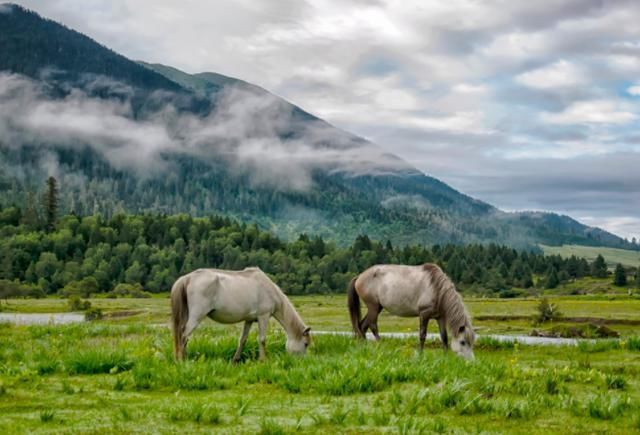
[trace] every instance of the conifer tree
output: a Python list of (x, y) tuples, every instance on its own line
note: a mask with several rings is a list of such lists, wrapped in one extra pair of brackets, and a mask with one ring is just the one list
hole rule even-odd
[(54, 177), (50, 176), (47, 180), (47, 190), (44, 197), (44, 202), (45, 220), (46, 230), (49, 232), (53, 231), (56, 223), (57, 218), (58, 202), (58, 192), (57, 181)]
[(605, 278), (607, 275), (607, 266), (603, 256), (599, 254), (592, 264), (591, 267), (591, 276), (598, 278)]
[(621, 287), (626, 285), (627, 281), (626, 272), (622, 264), (618, 263), (616, 266), (614, 274), (614, 285), (619, 286)]

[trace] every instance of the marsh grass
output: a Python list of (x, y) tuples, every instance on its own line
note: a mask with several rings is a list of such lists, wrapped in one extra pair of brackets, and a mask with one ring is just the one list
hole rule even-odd
[(605, 384), (608, 389), (612, 389), (623, 390), (627, 388), (627, 382), (623, 375), (614, 375), (608, 374), (605, 378)]
[(281, 425), (274, 420), (270, 418), (263, 418), (260, 422), (258, 434), (263, 435), (283, 435), (287, 433), (285, 427)]
[(46, 423), (53, 422), (55, 417), (55, 412), (52, 410), (41, 410), (39, 414), (39, 418), (42, 423)]
[(126, 371), (131, 369), (135, 364), (124, 351), (113, 351), (105, 349), (89, 349), (87, 350), (79, 351), (71, 354), (65, 362), (65, 366), (70, 374), (88, 374), (113, 373), (120, 371)]
[[(64, 415), (70, 431), (110, 432), (215, 430), (270, 433), (323, 431), (330, 433), (383, 431), (405, 433), (504, 431), (516, 430), (525, 421), (540, 423), (559, 418), (574, 422), (588, 419), (595, 430), (628, 432), (635, 427), (634, 416), (640, 414), (640, 363), (627, 342), (593, 348), (545, 348), (487, 341), (476, 352), (477, 360), (470, 363), (436, 349), (428, 349), (422, 354), (417, 353), (415, 340), (389, 339), (376, 343), (355, 341), (349, 336), (316, 336), (307, 356), (300, 358), (286, 354), (284, 336), (277, 332), (268, 337), (267, 361), (259, 361), (253, 344), (245, 351), (241, 365), (230, 362), (237, 343), (236, 331), (222, 332), (205, 329), (189, 343), (188, 360), (178, 363), (173, 362), (169, 330), (136, 325), (125, 326), (96, 323), (81, 325), (0, 328), (0, 424), (18, 430), (12, 421), (23, 421), (28, 409), (55, 409), (55, 422), (61, 422), (57, 415)], [(98, 407), (105, 415), (104, 419), (86, 416), (84, 411)], [(32, 432), (46, 422), (36, 419), (26, 429)], [(14, 403), (14, 397), (23, 397), (21, 406)], [(597, 398), (605, 392), (613, 398)], [(590, 364), (579, 364), (587, 357)]]
[(168, 408), (165, 412), (170, 422), (190, 422), (207, 424), (212, 425), (218, 425), (221, 421), (221, 415), (220, 410), (216, 407), (208, 404), (204, 404), (199, 402), (192, 401), (190, 402), (178, 403)]

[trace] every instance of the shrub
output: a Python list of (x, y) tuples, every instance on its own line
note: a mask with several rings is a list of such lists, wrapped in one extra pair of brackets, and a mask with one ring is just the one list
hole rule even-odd
[(70, 297), (74, 296), (87, 298), (91, 296), (92, 293), (97, 293), (99, 289), (98, 283), (96, 279), (92, 277), (86, 277), (79, 281), (72, 281), (66, 284), (63, 288), (58, 291), (58, 294), (64, 297)]
[(91, 305), (90, 301), (86, 300), (82, 300), (79, 296), (73, 296), (68, 299), (68, 305), (69, 311), (85, 311), (90, 309)]
[(556, 304), (549, 302), (548, 298), (543, 297), (538, 304), (536, 308), (537, 312), (535, 319), (536, 323), (543, 323), (556, 320), (561, 318), (562, 314), (559, 310)]
[(103, 313), (101, 309), (96, 307), (92, 307), (94, 308), (89, 308), (85, 313), (85, 320), (88, 321), (99, 320), (103, 318)]
[(151, 294), (145, 291), (142, 286), (138, 283), (133, 284), (125, 283), (119, 283), (113, 290), (107, 294), (107, 297), (112, 298), (122, 298), (126, 297), (137, 298), (150, 298)]

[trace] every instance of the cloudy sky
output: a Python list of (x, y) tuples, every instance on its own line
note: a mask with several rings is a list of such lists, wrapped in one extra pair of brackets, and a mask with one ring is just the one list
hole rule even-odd
[(256, 83), (342, 128), (372, 140), (427, 173), (436, 176), (461, 191), (508, 210), (547, 210), (568, 214), (588, 224), (600, 226), (625, 237), (640, 236), (640, 1), (548, 0), (541, 2), (454, 0), (441, 1), (289, 0), (268, 1), (144, 0), (133, 1), (27, 0), (17, 2), (82, 32), (130, 58), (172, 65), (188, 72), (215, 71)]

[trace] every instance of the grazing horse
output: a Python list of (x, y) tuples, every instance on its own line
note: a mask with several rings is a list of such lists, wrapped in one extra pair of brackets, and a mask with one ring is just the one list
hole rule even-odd
[[(395, 265), (375, 265), (353, 278), (348, 287), (348, 303), (353, 329), (357, 337), (364, 338), (369, 327), (377, 340), (379, 338), (377, 320), (380, 312), (384, 308), (394, 315), (420, 318), (420, 350), (423, 350), (427, 332), (427, 326), (430, 319), (435, 317), (438, 321), (442, 345), (445, 351), (448, 349), (447, 325), (453, 337), (451, 347), (454, 352), (466, 359), (474, 359), (473, 348), (475, 334), (461, 297), (456, 290), (454, 284), (436, 264), (425, 264), (417, 266)], [(360, 319), (360, 297), (365, 303), (368, 310), (364, 318)]]
[(257, 321), (259, 332), (259, 357), (262, 361), (265, 357), (265, 343), (269, 318), (273, 316), (283, 327), (287, 336), (286, 348), (289, 353), (304, 354), (310, 342), (310, 329), (305, 324), (289, 300), (279, 287), (263, 272), (258, 268), (253, 267), (238, 271), (232, 271), (212, 269), (199, 269), (177, 279), (172, 288), (171, 296), (172, 319), (174, 342), (174, 353), (177, 360), (184, 359), (188, 338), (206, 316), (225, 325), (244, 321), (244, 327), (233, 361), (238, 363), (252, 324)]

